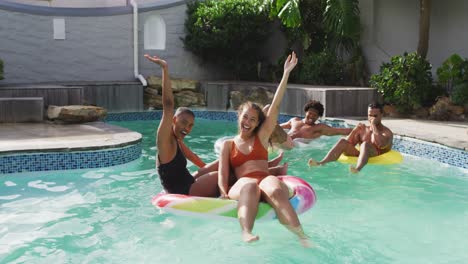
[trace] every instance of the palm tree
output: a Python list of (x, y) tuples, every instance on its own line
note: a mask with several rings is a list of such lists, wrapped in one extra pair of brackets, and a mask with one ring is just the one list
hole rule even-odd
[(419, 39), (418, 43), (417, 52), (421, 57), (426, 58), (428, 50), (429, 34), (430, 24), (431, 4), (431, 0), (419, 0), (420, 4), (420, 8), (419, 29)]
[(300, 6), (300, 1), (323, 1), (324, 5), (323, 15), (325, 28), (328, 33), (328, 40), (331, 48), (337, 50), (342, 48), (348, 51), (357, 47), (360, 39), (360, 29), (359, 4), (359, 0), (264, 0), (265, 4), (270, 7), (270, 15), (279, 18), (286, 27), (299, 27), (302, 20)]

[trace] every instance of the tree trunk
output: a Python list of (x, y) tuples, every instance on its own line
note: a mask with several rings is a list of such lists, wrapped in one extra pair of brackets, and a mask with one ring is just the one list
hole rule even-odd
[(431, 5), (431, 0), (420, 0), (420, 7), (419, 30), (419, 40), (417, 49), (417, 53), (424, 58), (426, 58), (428, 50), (429, 34), (430, 25)]

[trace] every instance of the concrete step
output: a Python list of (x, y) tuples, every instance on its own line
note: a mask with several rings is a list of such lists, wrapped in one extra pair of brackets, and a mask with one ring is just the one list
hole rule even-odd
[(0, 97), (0, 123), (6, 123), (29, 122), (39, 122), (43, 121), (44, 109), (44, 99), (41, 97)]

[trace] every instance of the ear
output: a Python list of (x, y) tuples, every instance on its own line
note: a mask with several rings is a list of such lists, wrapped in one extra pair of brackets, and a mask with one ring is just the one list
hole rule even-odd
[(173, 116), (172, 123), (175, 125), (177, 118), (176, 116)]

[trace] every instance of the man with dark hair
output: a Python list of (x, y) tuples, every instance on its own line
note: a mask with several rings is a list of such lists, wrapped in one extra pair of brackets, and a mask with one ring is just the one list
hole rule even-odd
[[(342, 138), (338, 142), (319, 163), (311, 158), (308, 162), (309, 166), (323, 165), (329, 162), (336, 161), (342, 153), (348, 156), (353, 156), (358, 157), (357, 165), (350, 165), (350, 171), (354, 173), (358, 172), (367, 164), (369, 157), (377, 156), (390, 151), (392, 147), (393, 135), (392, 131), (381, 123), (383, 114), (383, 109), (381, 105), (373, 103), (368, 106), (368, 119), (370, 126), (360, 123), (354, 128), (346, 139)], [(358, 144), (360, 144), (359, 151), (354, 147)]]
[(292, 140), (296, 138), (314, 139), (324, 135), (330, 136), (335, 135), (347, 135), (353, 130), (349, 128), (335, 128), (322, 123), (316, 124), (316, 121), (323, 115), (324, 109), (323, 105), (318, 101), (312, 100), (307, 103), (304, 106), (305, 117), (302, 119), (298, 117), (291, 118), (288, 122), (282, 123), (280, 126), (284, 129), (289, 129), (287, 142), (286, 142), (281, 145), (285, 148), (291, 148), (294, 146)]

